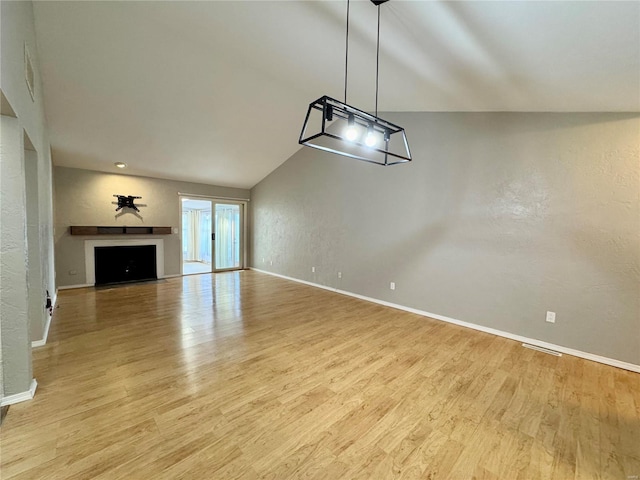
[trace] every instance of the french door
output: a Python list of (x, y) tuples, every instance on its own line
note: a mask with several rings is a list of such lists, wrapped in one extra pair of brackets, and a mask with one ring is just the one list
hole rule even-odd
[(244, 211), (245, 205), (241, 202), (225, 201), (213, 199), (181, 197), (182, 243), (182, 274), (217, 272), (240, 269), (244, 268)]
[(243, 222), (243, 205), (240, 203), (220, 203), (215, 201), (212, 208), (213, 214), (213, 226), (212, 233), (214, 257), (214, 271), (234, 270), (243, 268), (243, 244), (242, 240)]

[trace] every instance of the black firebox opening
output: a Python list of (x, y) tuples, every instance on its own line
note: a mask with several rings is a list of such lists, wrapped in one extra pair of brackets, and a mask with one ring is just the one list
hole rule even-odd
[(95, 247), (95, 271), (96, 285), (151, 280), (157, 279), (156, 258), (156, 245), (141, 245), (139, 246), (119, 246)]

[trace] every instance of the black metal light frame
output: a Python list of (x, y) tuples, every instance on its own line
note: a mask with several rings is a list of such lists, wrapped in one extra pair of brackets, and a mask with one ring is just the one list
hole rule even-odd
[[(404, 128), (325, 95), (311, 103), (310, 103), (300, 135), (299, 144), (379, 165), (389, 166), (412, 161), (411, 155)], [(368, 146), (360, 140), (351, 140), (347, 138), (344, 132), (336, 128), (332, 129), (330, 124), (337, 119), (352, 122), (361, 129), (365, 129), (381, 136), (383, 141), (381, 146)], [(320, 131), (308, 133), (310, 119), (315, 110), (321, 114)], [(328, 138), (342, 143), (333, 142), (336, 146), (323, 145), (322, 141)], [(402, 149), (395, 150), (391, 148), (391, 142), (397, 138), (401, 141), (392, 143)], [(337, 144), (345, 148), (336, 148)]]
[[(389, 0), (369, 0), (376, 6), (378, 15), (377, 29), (376, 60), (375, 116), (347, 104), (349, 28), (350, 1), (347, 0), (345, 50), (344, 103), (326, 95), (310, 103), (300, 135), (299, 144), (336, 154), (380, 165), (387, 166), (408, 162), (412, 160), (404, 128), (378, 117), (378, 82), (380, 39), (380, 5)], [(312, 117), (319, 112), (321, 120), (314, 128), (309, 127)]]

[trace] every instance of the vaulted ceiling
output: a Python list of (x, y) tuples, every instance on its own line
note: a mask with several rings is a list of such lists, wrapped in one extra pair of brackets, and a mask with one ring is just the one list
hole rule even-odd
[[(346, 1), (235, 1), (221, 2), (33, 2), (47, 117), (55, 164), (104, 171), (115, 171), (114, 162), (128, 163), (125, 173), (250, 188), (299, 149), (297, 141), (308, 103), (325, 94), (341, 99), (344, 95), (344, 54)], [(381, 6), (380, 111), (640, 111), (640, 2), (522, 1), (392, 1)], [(374, 110), (376, 8), (367, 0), (351, 1), (348, 103), (365, 110)]]

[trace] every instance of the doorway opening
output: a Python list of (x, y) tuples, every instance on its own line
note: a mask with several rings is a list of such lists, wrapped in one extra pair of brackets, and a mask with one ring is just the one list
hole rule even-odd
[(244, 204), (240, 202), (200, 198), (185, 197), (181, 197), (182, 245), (182, 274), (192, 274), (236, 270), (244, 268)]
[(27, 260), (28, 266), (27, 271), (28, 293), (27, 291), (30, 337), (32, 342), (40, 342), (46, 338), (47, 311), (46, 288), (42, 268), (42, 250), (41, 246), (42, 238), (40, 228), (40, 193), (38, 163), (38, 153), (26, 131), (23, 131), (24, 145), (24, 163), (26, 206), (26, 216)]

